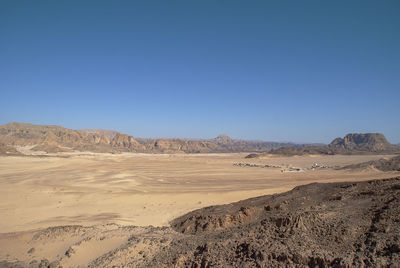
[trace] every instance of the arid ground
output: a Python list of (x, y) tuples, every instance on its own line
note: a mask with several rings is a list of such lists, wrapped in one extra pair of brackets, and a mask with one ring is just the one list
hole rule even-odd
[(307, 168), (311, 167), (313, 163), (332, 166), (340, 166), (391, 156), (322, 156), (274, 157), (255, 160), (251, 159), (244, 159), (245, 154), (134, 154), (63, 154), (64, 157), (0, 157), (0, 233), (21, 231), (52, 226), (72, 224), (90, 225), (105, 223), (116, 223), (124, 225), (153, 226), (167, 225), (170, 220), (194, 209), (211, 205), (228, 203), (265, 194), (277, 193), (289, 190), (296, 186), (314, 182), (355, 181), (391, 177), (390, 173), (373, 170), (348, 171), (328, 169), (311, 171), (282, 173), (280, 168), (238, 167), (233, 163), (254, 163)]
[[(224, 204), (262, 195), (284, 192), (296, 186), (314, 182), (324, 182), (359, 181), (395, 177), (399, 172), (382, 172), (372, 168), (356, 170), (337, 170), (333, 168), (310, 170), (314, 162), (321, 166), (337, 167), (382, 158), (390, 158), (390, 155), (369, 155), (299, 156), (287, 157), (271, 156), (258, 159), (245, 159), (246, 154), (137, 154), (133, 153), (113, 154), (87, 153), (60, 153), (46, 156), (16, 156), (0, 157), (0, 234), (0, 260), (29, 260), (33, 255), (26, 253), (32, 245), (24, 244), (24, 233), (28, 236), (33, 232), (20, 232), (56, 226), (75, 225), (91, 226), (95, 225), (102, 230), (111, 224), (122, 226), (167, 226), (171, 220), (192, 210), (212, 205)], [(113, 236), (106, 246), (96, 250), (94, 256), (85, 253), (71, 263), (64, 262), (65, 267), (86, 264), (118, 245), (139, 230), (127, 230), (124, 236)], [(56, 256), (64, 255), (66, 245), (61, 244), (58, 249), (53, 248), (47, 254), (45, 245), (41, 245), (42, 251), (35, 253), (43, 256)], [(291, 167), (304, 168), (302, 172), (281, 172)], [(258, 166), (234, 166), (235, 163), (257, 164)], [(259, 167), (261, 165), (281, 166), (279, 167)]]

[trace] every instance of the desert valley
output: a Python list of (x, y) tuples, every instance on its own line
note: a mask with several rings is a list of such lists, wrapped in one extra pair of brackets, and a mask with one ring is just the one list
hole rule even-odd
[(389, 143), (382, 134), (350, 134), (334, 140), (330, 145), (234, 140), (225, 134), (210, 140), (161, 139), (136, 138), (116, 131), (94, 130), (72, 130), (56, 126), (44, 126), (16, 123), (0, 126), (0, 267), (205, 267), (220, 266), (253, 267), (281, 266), (340, 267), (370, 265), (384, 266), (400, 262), (398, 195), (400, 187), (400, 147)]
[(295, 1), (134, 1), (87, 0), (83, 1), (1, 0), (0, 8), (0, 268), (257, 268), (277, 267), (296, 268), (400, 267), (400, 67), (400, 1)]

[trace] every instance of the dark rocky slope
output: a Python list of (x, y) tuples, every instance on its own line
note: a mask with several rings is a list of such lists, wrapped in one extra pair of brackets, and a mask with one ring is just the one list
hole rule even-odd
[[(108, 240), (123, 235), (127, 237), (124, 243), (91, 261), (88, 267), (399, 267), (400, 259), (400, 177), (390, 179), (361, 182), (321, 184), (316, 183), (297, 187), (286, 193), (258, 197), (226, 205), (209, 207), (191, 212), (172, 221), (170, 227), (144, 227), (122, 226), (111, 228), (107, 225), (91, 227), (73, 226), (61, 226), (35, 231), (31, 234), (24, 233), (24, 236), (32, 236), (28, 246), (38, 248), (55, 239), (67, 240), (74, 235), (73, 244), (65, 244), (65, 254), (57, 256), (57, 259), (48, 260), (36, 255), (33, 261), (0, 261), (0, 267), (57, 267), (66, 263), (77, 254), (79, 259), (85, 251), (85, 243)], [(19, 234), (4, 234), (10, 236)]]
[(388, 266), (393, 267), (400, 263), (400, 177), (391, 179), (354, 183), (316, 184), (297, 187), (287, 193), (250, 199), (227, 205), (206, 208), (194, 211), (173, 221), (171, 226), (177, 231), (188, 235), (187, 239), (182, 239), (173, 245), (160, 259), (165, 258), (164, 264), (180, 264), (187, 267), (309, 267), (361, 267), (365, 266), (376, 267)]

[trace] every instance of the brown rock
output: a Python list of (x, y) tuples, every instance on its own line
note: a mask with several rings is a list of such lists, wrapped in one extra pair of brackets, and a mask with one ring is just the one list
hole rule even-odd
[(125, 134), (119, 133), (117, 133), (113, 139), (112, 138), (111, 145), (112, 147), (129, 151), (142, 151), (144, 148), (144, 146), (139, 143), (131, 136)]

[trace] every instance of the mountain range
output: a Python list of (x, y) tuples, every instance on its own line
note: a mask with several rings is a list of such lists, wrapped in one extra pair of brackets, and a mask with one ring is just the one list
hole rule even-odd
[(73, 130), (59, 126), (49, 125), (36, 125), (24, 123), (17, 123), (13, 122), (0, 126), (0, 142), (3, 149), (1, 151), (12, 153), (17, 153), (12, 148), (18, 146), (28, 146), (35, 151), (43, 151), (49, 153), (75, 151), (108, 152), (114, 153), (121, 152), (165, 153), (218, 153), (241, 152), (266, 152), (278, 148), (286, 146), (297, 146), (292, 143), (286, 143), (259, 141), (236, 140), (231, 138), (227, 135), (221, 135), (213, 139), (205, 139), (201, 140), (189, 139), (180, 139), (178, 138), (168, 139), (135, 138), (126, 134), (111, 130), (93, 129)]
[(82, 151), (109, 153), (129, 152), (150, 153), (217, 153), (250, 152), (249, 158), (262, 156), (265, 154), (290, 155), (319, 154), (326, 154), (330, 155), (337, 154), (400, 153), (400, 146), (390, 144), (383, 134), (375, 133), (357, 134), (348, 134), (343, 138), (336, 138), (329, 145), (285, 143), (264, 141), (236, 140), (224, 134), (212, 139), (195, 139), (165, 138), (156, 139), (148, 138), (137, 138), (114, 130), (92, 129), (75, 130), (53, 125), (38, 125), (12, 122), (0, 126), (0, 154), (13, 155), (18, 154), (17, 146), (26, 146), (34, 151), (43, 151), (47, 153)]

